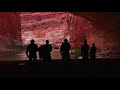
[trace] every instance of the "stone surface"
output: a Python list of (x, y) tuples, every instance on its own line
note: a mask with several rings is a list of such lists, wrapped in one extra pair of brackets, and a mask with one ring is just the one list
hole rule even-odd
[[(74, 13), (72, 24), (73, 25), (72, 32), (74, 32), (73, 36), (70, 37), (73, 38), (72, 41), (74, 48), (80, 48), (84, 39), (86, 39), (88, 40), (88, 44), (91, 46), (92, 43), (95, 43), (97, 48), (97, 56), (100, 57), (119, 57), (120, 59), (120, 29), (119, 31), (120, 27), (120, 13), (118, 12), (72, 12), (73, 15)], [(81, 22), (81, 17), (84, 18)], [(82, 27), (81, 29), (81, 26), (84, 26), (84, 28)], [(85, 22), (82, 22), (83, 21)]]
[[(32, 38), (36, 40), (36, 43), (40, 44), (38, 45), (44, 44), (46, 39), (50, 40), (50, 43), (54, 45), (52, 46), (59, 47), (64, 38), (67, 37), (69, 40), (72, 46), (72, 48), (81, 48), (81, 46), (83, 43), (84, 39), (87, 39), (90, 46), (91, 48), (92, 43), (95, 43), (98, 49), (106, 49), (101, 51), (99, 50), (99, 53), (104, 53), (105, 51), (108, 56), (110, 55), (110, 52), (111, 48), (113, 52), (117, 51), (119, 49), (113, 49), (115, 48), (119, 48), (120, 42), (120, 29), (120, 13), (118, 12), (68, 12), (26, 12), (28, 13), (23, 12), (22, 14), (21, 12), (22, 31), (22, 35), (23, 43), (27, 45)], [(107, 49), (109, 52), (106, 52)]]
[(28, 44), (31, 39), (34, 39), (38, 45), (44, 44), (46, 39), (48, 39), (53, 46), (58, 47), (59, 47), (65, 37), (69, 39), (70, 35), (69, 37), (68, 22), (66, 21), (70, 18), (67, 18), (68, 13), (62, 12), (33, 12), (35, 13), (30, 12), (28, 13), (21, 13), (21, 20), (22, 32), (22, 36), (23, 44)]
[[(82, 44), (84, 39), (86, 39), (88, 40), (88, 44), (91, 46), (92, 43), (96, 43), (99, 53), (98, 54), (105, 56), (110, 56), (116, 55), (116, 58), (120, 53), (119, 54), (120, 48), (119, 50), (120, 42), (120, 17), (120, 13), (118, 12), (68, 12), (70, 13), (66, 12), (21, 12), (21, 14), (18, 12), (0, 12), (0, 51), (7, 49), (19, 44), (23, 41), (23, 44), (28, 44), (31, 39), (35, 39), (37, 44), (42, 45), (40, 44), (44, 44), (46, 39), (50, 40), (50, 43), (56, 48), (58, 48), (62, 42), (64, 38), (68, 38), (72, 46), (72, 48), (80, 48)], [(22, 40), (21, 42), (21, 38), (22, 36)], [(21, 30), (22, 28), (22, 32)]]
[[(120, 27), (120, 13), (118, 12), (71, 12), (75, 15), (76, 19), (73, 23), (77, 23), (77, 25), (74, 24), (74, 27), (80, 27), (78, 26), (82, 23), (80, 23), (80, 19), (78, 18), (82, 17), (89, 21), (89, 22), (92, 27), (93, 28), (89, 28), (88, 32), (86, 28), (84, 31), (81, 32), (87, 31), (86, 33), (86, 37), (88, 41), (89, 44), (94, 42), (95, 44), (96, 42), (97, 47), (100, 48), (119, 48), (120, 42), (119, 43), (120, 39), (120, 29), (119, 31)], [(76, 28), (72, 31), (76, 31), (76, 29), (79, 33), (80, 28)], [(90, 25), (85, 26), (87, 27)], [(81, 41), (80, 39), (79, 41)], [(89, 35), (90, 34), (92, 35)], [(83, 37), (84, 39), (84, 36)]]
[(7, 51), (7, 49), (19, 44), (21, 44), (22, 40), (21, 42), (21, 26), (20, 22), (21, 24), (20, 19), (20, 13), (18, 12), (0, 12), (0, 51), (4, 51), (6, 49)]
[(88, 41), (91, 40), (91, 33), (93, 28), (90, 22), (84, 18), (83, 18), (79, 16), (74, 15), (76, 14), (65, 12), (32, 12), (23, 12), (21, 13), (22, 31), (22, 39), (24, 44), (28, 44), (31, 39), (35, 39), (36, 43), (40, 45), (43, 44), (44, 44), (46, 39), (50, 40), (51, 44), (52, 44), (56, 47), (59, 47), (62, 42), (63, 42), (64, 38), (68, 38), (69, 42), (70, 41), (72, 48), (80, 48), (85, 37), (90, 36), (88, 39)]
[(89, 44), (91, 44), (92, 40), (91, 42), (92, 36), (93, 33), (91, 32), (95, 29), (94, 28), (91, 23), (91, 22), (84, 18), (80, 16), (74, 15), (76, 14), (71, 14), (71, 18), (70, 27), (71, 28), (70, 31), (71, 29), (70, 36), (70, 41), (73, 48), (81, 48), (82, 45), (84, 40), (87, 39)]

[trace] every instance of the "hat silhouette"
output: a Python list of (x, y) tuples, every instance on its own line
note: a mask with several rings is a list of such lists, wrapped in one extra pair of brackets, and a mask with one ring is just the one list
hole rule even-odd
[(68, 41), (65, 37), (64, 41), (67, 42)]
[(29, 42), (35, 42), (33, 39)]

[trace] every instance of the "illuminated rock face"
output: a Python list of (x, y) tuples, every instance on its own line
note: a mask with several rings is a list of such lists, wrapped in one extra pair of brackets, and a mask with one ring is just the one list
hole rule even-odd
[[(72, 12), (72, 14), (74, 14), (72, 23), (73, 27), (72, 30), (74, 33), (72, 37), (71, 35), (71, 39), (73, 37), (75, 38), (71, 40), (74, 47), (76, 48), (80, 48), (84, 39), (86, 38), (88, 40), (88, 44), (89, 44), (91, 48), (91, 44), (94, 43), (95, 43), (97, 48), (97, 56), (106, 57), (119, 57), (120, 59), (120, 13), (118, 12), (96, 12), (98, 13), (94, 12)], [(81, 24), (82, 26), (83, 24), (85, 22), (81, 23), (81, 17), (85, 19), (84, 22), (85, 21), (88, 22), (84, 28), (86, 27), (88, 29), (81, 29)]]
[[(97, 48), (98, 48), (102, 49), (101, 54), (106, 55), (119, 55), (120, 53), (118, 48), (120, 47), (120, 13), (118, 12), (92, 12), (45, 12), (26, 12), (28, 13), (22, 12), (21, 14), (17, 12), (0, 12), (0, 51), (4, 48), (10, 48), (15, 45), (21, 44), (21, 43), (23, 39), (23, 44), (28, 44), (31, 39), (35, 39), (36, 43), (40, 45), (45, 43), (46, 38), (47, 39), (50, 40), (50, 43), (57, 47), (59, 47), (62, 42), (65, 39), (63, 38), (68, 38), (72, 46), (72, 48), (80, 48), (85, 38), (86, 39), (88, 40), (88, 44), (91, 46), (92, 43), (96, 43)], [(22, 27), (22, 33), (21, 30), (21, 25)], [(22, 36), (22, 40), (21, 38)]]
[(28, 13), (21, 13), (21, 17), (22, 31), (22, 36), (23, 44), (28, 44), (32, 38), (33, 39), (34, 39), (38, 45), (45, 44), (45, 40), (47, 40), (48, 39), (53, 46), (59, 47), (62, 42), (64, 38), (68, 38), (69, 40), (70, 36), (69, 32), (68, 19), (69, 19), (68, 16), (70, 14), (63, 12), (33, 12), (35, 13), (30, 12)]
[(91, 23), (89, 22), (91, 21), (86, 20), (88, 19), (83, 18), (80, 16), (74, 15), (76, 14), (71, 14), (72, 16), (71, 15), (70, 29), (71, 27), (70, 38), (71, 46), (74, 48), (81, 48), (82, 45), (84, 40), (87, 39), (88, 43), (91, 44), (92, 36), (92, 32), (94, 29)]
[(40, 45), (45, 43), (46, 38), (47, 39), (50, 40), (51, 44), (53, 44), (58, 47), (63, 42), (64, 38), (68, 38), (69, 42), (70, 41), (72, 49), (73, 48), (80, 48), (85, 37), (90, 36), (91, 36), (91, 31), (93, 28), (89, 21), (84, 18), (81, 17), (71, 13), (65, 12), (32, 12), (26, 12), (28, 13), (22, 12), (24, 13), (21, 13), (22, 32), (22, 39), (24, 44), (28, 44), (31, 39), (35, 39), (36, 43)]
[(2, 50), (6, 48), (10, 48), (15, 45), (21, 44), (21, 26), (20, 22), (21, 24), (20, 19), (20, 13), (16, 12), (0, 12), (0, 50)]
[[(102, 48), (119, 48), (120, 42), (119, 43), (120, 39), (120, 29), (119, 31), (120, 27), (120, 13), (114, 12), (115, 13), (109, 12), (97, 12), (99, 13), (93, 12), (76, 12), (78, 13), (73, 13), (74, 15), (73, 28), (74, 26), (73, 31), (79, 32), (83, 33), (81, 37), (81, 38), (77, 39), (79, 42), (83, 40), (80, 39), (83, 38), (87, 38), (89, 44), (94, 43), (92, 42), (96, 43), (97, 47)], [(81, 32), (81, 28), (80, 26), (84, 24), (81, 24), (85, 22), (83, 22), (81, 23), (80, 19), (81, 17), (85, 19), (85, 21), (88, 21), (88, 24), (86, 24), (85, 29)], [(77, 35), (78, 34), (77, 32), (74, 36), (78, 37), (81, 34)], [(78, 47), (79, 46), (75, 45), (76, 46)]]
[(39, 45), (45, 43), (46, 38), (47, 39), (50, 40), (51, 43), (59, 46), (65, 37), (67, 37), (71, 43), (73, 49), (74, 48), (80, 48), (83, 43), (84, 39), (86, 39), (88, 40), (88, 44), (91, 46), (92, 43), (96, 43), (96, 46), (99, 48), (114, 48), (118, 47), (119, 49), (120, 41), (119, 34), (120, 36), (120, 13), (104, 12), (69, 12), (71, 13), (63, 12), (38, 12), (34, 13), (30, 12), (26, 12), (28, 13), (21, 13), (22, 31), (22, 35), (23, 43), (27, 45), (32, 38), (36, 40), (36, 41)]

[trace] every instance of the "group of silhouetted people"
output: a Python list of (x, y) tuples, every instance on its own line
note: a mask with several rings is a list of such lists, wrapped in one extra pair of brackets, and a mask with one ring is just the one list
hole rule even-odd
[(44, 62), (49, 61), (47, 62), (51, 62), (51, 55), (52, 47), (49, 43), (49, 40), (46, 40), (46, 44), (45, 45), (41, 45), (38, 49), (40, 61), (41, 60)]
[[(37, 52), (39, 52), (39, 56), (40, 60), (42, 60), (44, 62), (48, 61), (51, 62), (51, 56), (52, 46), (50, 45), (48, 40), (46, 40), (46, 44), (39, 46), (41, 47), (36, 46), (38, 45), (33, 42), (36, 42), (32, 39), (30, 42), (32, 43), (27, 46), (26, 54), (28, 58), (29, 56), (29, 61), (33, 61), (32, 60), (36, 61), (37, 56)], [(28, 55), (28, 53), (29, 53), (29, 54)]]
[[(46, 40), (46, 44), (39, 46), (41, 47), (36, 46), (38, 45), (33, 42), (36, 42), (32, 39), (30, 42), (32, 43), (28, 45), (26, 50), (26, 54), (29, 59), (29, 61), (33, 61), (32, 60), (36, 61), (37, 57), (37, 52), (39, 52), (39, 56), (40, 60), (42, 60), (44, 62), (49, 61), (47, 62), (51, 62), (51, 55), (52, 47), (49, 43), (49, 40)], [(69, 62), (70, 60), (70, 55), (69, 53), (71, 46), (67, 39), (64, 39), (64, 41), (61, 45), (60, 48), (60, 52), (62, 57), (62, 61), (63, 63), (65, 62)], [(84, 43), (81, 48), (81, 52), (83, 63), (88, 63), (89, 61), (89, 45), (87, 44), (87, 40), (84, 40)], [(90, 59), (92, 63), (95, 63), (96, 55), (96, 50), (95, 43), (93, 43), (91, 48), (90, 49)]]
[(95, 63), (96, 59), (96, 50), (95, 43), (93, 43), (91, 48), (90, 49), (90, 54), (89, 52), (89, 45), (87, 44), (87, 40), (84, 40), (84, 43), (81, 48), (81, 52), (83, 63), (89, 63), (89, 55), (90, 55), (90, 59), (92, 63)]

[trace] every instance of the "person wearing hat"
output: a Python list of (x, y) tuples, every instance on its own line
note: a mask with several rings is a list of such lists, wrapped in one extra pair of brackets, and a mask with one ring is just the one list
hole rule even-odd
[(28, 45), (26, 50), (26, 54), (28, 58), (29, 56), (29, 61), (32, 61), (32, 59), (35, 61), (37, 57), (36, 51), (37, 52), (38, 51), (38, 47), (37, 44), (34, 44), (35, 41), (32, 39), (30, 42), (32, 43)]
[(65, 62), (66, 59), (68, 63), (70, 60), (70, 54), (69, 53), (71, 46), (67, 39), (64, 39), (64, 41), (61, 45), (60, 50), (60, 52), (62, 56), (62, 62)]

